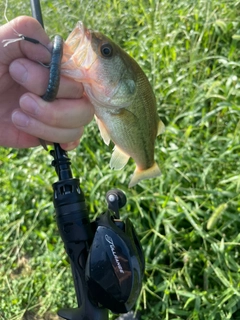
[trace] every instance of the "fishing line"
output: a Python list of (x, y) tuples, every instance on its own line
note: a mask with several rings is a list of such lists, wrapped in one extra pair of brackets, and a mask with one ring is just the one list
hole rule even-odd
[[(10, 22), (7, 17), (8, 4), (9, 4), (8, 0), (6, 0), (5, 3), (4, 14), (4, 18), (8, 24)], [(16, 30), (17, 29), (15, 29), (11, 26), (12, 29), (17, 36), (21, 36), (20, 35)], [(22, 39), (18, 39), (15, 41), (19, 41)], [(8, 45), (7, 44), (5, 45), (4, 46), (4, 47)], [(5, 39), (8, 40), (12, 40), (10, 39)], [(1, 42), (5, 42), (4, 40)], [(15, 42), (14, 40), (13, 42)]]
[(7, 22), (9, 22), (8, 18), (7, 17), (8, 1), (9, 0), (6, 0), (5, 3), (4, 13), (4, 17)]
[[(17, 36), (18, 36), (18, 38), (10, 39), (6, 39), (2, 40), (2, 43), (5, 43), (4, 46), (5, 47), (9, 45), (10, 44), (20, 41), (24, 40), (35, 44), (39, 44), (43, 46), (45, 48), (51, 53), (51, 50), (45, 45), (38, 40), (30, 37), (25, 36), (22, 34), (20, 34), (15, 31)], [(12, 28), (13, 30), (15, 29), (13, 28)]]
[[(6, 47), (10, 44), (24, 40), (35, 44), (39, 44), (46, 48), (51, 54), (51, 50), (45, 45), (39, 41), (33, 38), (25, 36), (25, 35), (19, 33), (15, 28), (11, 26), (11, 27), (14, 32), (15, 35), (16, 33), (17, 38), (9, 39), (5, 39), (1, 42), (5, 44), (2, 46)], [(8, 20), (7, 16), (7, 12), (9, 3), (8, 0), (5, 1), (4, 15), (4, 19), (5, 19), (7, 23), (12, 23)], [(43, 26), (43, 23), (40, 21), (39, 21), (39, 17), (38, 19), (37, 19), (42, 26)], [(43, 66), (45, 66), (44, 63)], [(42, 64), (41, 62), (40, 64)]]

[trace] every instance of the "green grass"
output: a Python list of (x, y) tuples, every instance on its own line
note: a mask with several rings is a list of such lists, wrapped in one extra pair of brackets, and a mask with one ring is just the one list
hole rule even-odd
[[(123, 217), (130, 216), (140, 235), (146, 258), (146, 268), (144, 285), (136, 308), (141, 312), (143, 320), (159, 319), (215, 320), (240, 319), (240, 264), (239, 260), (240, 198), (240, 109), (239, 105), (240, 87), (240, 24), (239, 19), (240, 1), (204, 0), (155, 0), (55, 1), (42, 1), (45, 26), (49, 35), (60, 34), (65, 38), (78, 20), (83, 20), (88, 27), (99, 30), (110, 36), (138, 61), (150, 79), (157, 97), (159, 114), (166, 125), (166, 132), (156, 142), (156, 157), (162, 169), (162, 176), (158, 179), (149, 180), (132, 189), (127, 189), (129, 177), (135, 166), (131, 161), (123, 171), (110, 171), (108, 164), (112, 149), (104, 145), (94, 122), (87, 127), (80, 146), (71, 153), (74, 175), (81, 177), (81, 183), (87, 199), (92, 219), (106, 209), (104, 197), (107, 190), (114, 187), (122, 188), (128, 196), (128, 203), (123, 212)], [(75, 300), (68, 263), (57, 231), (51, 199), (52, 195), (51, 185), (56, 179), (53, 168), (49, 166), (51, 159), (42, 149), (18, 150), (0, 148), (0, 180), (1, 184), (0, 211), (0, 319), (54, 319), (53, 315), (60, 306), (73, 306)], [(8, 20), (20, 14), (31, 14), (28, 1), (17, 1), (9, 0)]]

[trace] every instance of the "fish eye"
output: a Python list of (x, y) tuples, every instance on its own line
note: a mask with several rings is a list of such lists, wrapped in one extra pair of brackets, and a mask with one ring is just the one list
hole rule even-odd
[(100, 49), (102, 56), (107, 58), (112, 56), (113, 52), (113, 47), (108, 43), (106, 43), (102, 45)]

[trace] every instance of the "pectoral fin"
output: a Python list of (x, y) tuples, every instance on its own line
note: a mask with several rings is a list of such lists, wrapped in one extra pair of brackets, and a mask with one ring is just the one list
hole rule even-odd
[(111, 169), (114, 169), (119, 170), (123, 168), (126, 164), (128, 161), (130, 157), (125, 153), (122, 151), (116, 146), (115, 145), (114, 150), (110, 161), (110, 165)]
[(102, 121), (95, 115), (95, 117), (97, 124), (98, 125), (101, 136), (103, 139), (106, 145), (109, 145), (110, 141), (111, 140), (109, 135)]

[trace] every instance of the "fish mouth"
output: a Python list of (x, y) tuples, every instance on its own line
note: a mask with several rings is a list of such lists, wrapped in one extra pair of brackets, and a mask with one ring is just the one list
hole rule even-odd
[(79, 62), (82, 61), (84, 55), (85, 56), (91, 43), (92, 35), (91, 31), (85, 27), (83, 23), (80, 21), (78, 21), (75, 27), (69, 35), (65, 42), (67, 46), (64, 53), (70, 58), (72, 56), (76, 56), (77, 54)]
[[(77, 26), (76, 26), (79, 30), (80, 31), (80, 35), (81, 39), (80, 42), (83, 42), (85, 40), (91, 41), (91, 33), (92, 33), (90, 29), (86, 28), (82, 21), (78, 21), (77, 24)], [(85, 38), (87, 39), (84, 39)]]
[(72, 33), (72, 38), (71, 35), (70, 45), (72, 45), (71, 50), (72, 48), (74, 60), (77, 64), (77, 66), (83, 68), (83, 67), (88, 68), (92, 63), (92, 56), (90, 46), (91, 48), (92, 34), (92, 30), (86, 28), (82, 21), (78, 21), (76, 26)]
[(76, 26), (75, 29), (75, 37), (77, 44), (77, 49), (80, 50), (78, 49), (85, 51), (91, 42), (92, 34), (91, 36), (91, 31), (87, 28), (85, 26), (82, 21), (78, 21)]

